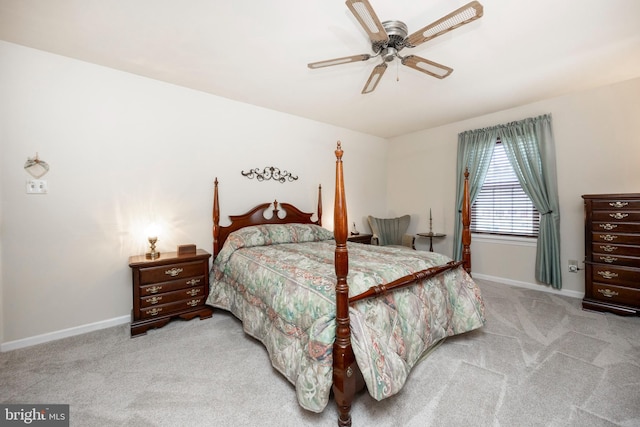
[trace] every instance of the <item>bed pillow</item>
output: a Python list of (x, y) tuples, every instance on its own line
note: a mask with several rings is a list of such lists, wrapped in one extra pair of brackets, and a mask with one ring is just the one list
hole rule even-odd
[(323, 227), (313, 224), (289, 223), (291, 224), (267, 224), (245, 227), (229, 234), (222, 249), (216, 259), (224, 262), (236, 250), (245, 247), (263, 246), (288, 243), (314, 242), (319, 241), (330, 240), (334, 238), (333, 233)]

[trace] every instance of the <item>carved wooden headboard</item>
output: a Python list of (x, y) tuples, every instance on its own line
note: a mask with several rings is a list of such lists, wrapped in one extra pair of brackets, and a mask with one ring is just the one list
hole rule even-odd
[[(244, 227), (263, 224), (282, 224), (293, 223), (314, 224), (321, 225), (322, 211), (321, 186), (318, 187), (317, 221), (313, 221), (312, 218), (316, 213), (307, 213), (288, 203), (280, 203), (276, 201), (272, 203), (265, 203), (258, 205), (244, 214), (238, 215), (230, 215), (229, 217), (231, 224), (227, 226), (220, 226), (219, 222), (220, 216), (220, 212), (218, 198), (218, 181), (216, 177), (214, 184), (213, 225), (213, 258), (215, 258), (227, 239), (228, 235), (234, 231)], [(271, 209), (271, 213), (267, 212)]]

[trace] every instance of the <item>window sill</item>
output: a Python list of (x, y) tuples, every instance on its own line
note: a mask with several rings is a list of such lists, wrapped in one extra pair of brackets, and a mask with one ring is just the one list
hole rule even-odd
[(513, 245), (535, 247), (537, 246), (537, 238), (533, 238), (513, 236), (496, 235), (484, 234), (478, 234), (472, 233), (472, 242), (488, 243), (497, 244)]

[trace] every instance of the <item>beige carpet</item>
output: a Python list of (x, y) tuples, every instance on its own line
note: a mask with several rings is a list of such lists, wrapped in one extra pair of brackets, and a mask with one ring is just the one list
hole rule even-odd
[[(417, 366), (400, 394), (377, 403), (366, 394), (360, 394), (352, 410), (354, 426), (577, 426), (640, 426), (640, 319), (581, 311), (580, 300), (478, 280), (486, 302), (488, 324), (481, 330), (448, 340)], [(238, 321), (228, 313), (217, 311), (211, 319), (173, 322), (161, 329), (150, 331), (146, 336), (130, 339), (127, 325), (0, 354), (0, 403), (69, 403), (72, 426), (336, 426), (336, 412), (332, 401), (322, 414), (309, 413), (297, 405), (293, 388), (281, 375), (272, 369), (262, 345), (244, 334)]]

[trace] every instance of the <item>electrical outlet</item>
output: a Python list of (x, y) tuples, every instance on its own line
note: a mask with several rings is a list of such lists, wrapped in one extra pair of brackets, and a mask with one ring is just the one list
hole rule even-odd
[(569, 260), (569, 272), (573, 273), (577, 273), (579, 269), (578, 266), (578, 262), (575, 260)]
[(48, 189), (47, 180), (40, 180), (35, 179), (26, 181), (26, 194), (46, 194)]

